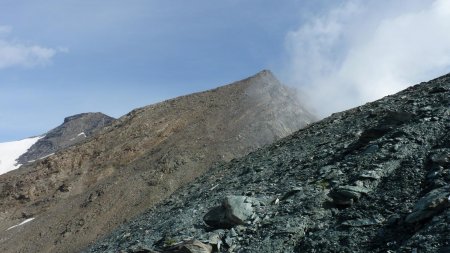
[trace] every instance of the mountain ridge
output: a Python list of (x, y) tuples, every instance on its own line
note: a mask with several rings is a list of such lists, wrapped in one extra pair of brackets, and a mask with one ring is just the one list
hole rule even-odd
[(253, 152), (246, 156), (215, 167), (191, 183), (179, 189), (167, 199), (90, 247), (84, 252), (218, 252), (449, 252), (449, 245), (450, 189), (450, 75), (446, 75), (427, 82), (412, 86), (398, 93), (365, 105), (334, 114), (320, 121), (313, 123), (289, 136)]
[(89, 139), (6, 175), (0, 176), (0, 207), (6, 211), (0, 220), (0, 231), (32, 217), (36, 219), (25, 225), (0, 233), (3, 239), (0, 243), (0, 250), (4, 252), (29, 251), (52, 252), (68, 252), (77, 251), (100, 236), (163, 199), (175, 190), (203, 173), (213, 164), (223, 163), (282, 137), (315, 120), (314, 116), (302, 109), (301, 103), (288, 87), (281, 85), (269, 72), (262, 72), (250, 78), (208, 91), (191, 94), (133, 110), (102, 129)]

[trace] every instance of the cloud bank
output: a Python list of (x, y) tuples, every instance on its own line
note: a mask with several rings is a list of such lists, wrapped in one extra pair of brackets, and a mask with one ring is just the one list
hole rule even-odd
[(11, 32), (12, 28), (8, 26), (0, 26), (0, 69), (19, 66), (20, 67), (29, 67), (42, 66), (47, 64), (51, 62), (51, 60), (59, 50), (40, 46), (36, 45), (30, 45), (18, 42), (14, 40), (8, 38), (8, 36)]
[(428, 80), (442, 74), (450, 72), (450, 26), (450, 1), (444, 0), (424, 1), (410, 9), (404, 8), (411, 2), (405, 1), (399, 5), (390, 5), (384, 1), (383, 5), (378, 5), (373, 1), (356, 1), (350, 0), (321, 16), (315, 17), (295, 31), (290, 32), (285, 39), (290, 57), (287, 70), (289, 82), (298, 86), (310, 98), (312, 106), (323, 116), (368, 102), (396, 92), (415, 83)]

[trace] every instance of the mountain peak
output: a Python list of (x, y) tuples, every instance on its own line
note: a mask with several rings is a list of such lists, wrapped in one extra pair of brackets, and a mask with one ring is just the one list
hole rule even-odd
[(262, 70), (256, 74), (254, 75), (257, 76), (273, 76), (274, 78), (274, 75), (271, 70), (267, 69), (264, 69)]
[(84, 117), (110, 117), (100, 112), (89, 112), (87, 113), (81, 113), (66, 117), (65, 119), (64, 117), (64, 123), (68, 123), (67, 122), (83, 118)]
[(99, 112), (94, 113), (90, 112), (88, 113), (82, 113), (70, 116), (65, 118), (63, 124), (47, 132), (44, 137), (38, 140), (34, 145), (30, 147), (28, 151), (19, 157), (17, 161), (22, 164), (41, 158), (60, 150), (73, 145), (92, 135), (96, 131), (112, 123), (116, 119)]
[(253, 80), (263, 81), (264, 83), (279, 84), (280, 84), (279, 80), (276, 77), (270, 70), (265, 69), (248, 78), (249, 79), (255, 81)]

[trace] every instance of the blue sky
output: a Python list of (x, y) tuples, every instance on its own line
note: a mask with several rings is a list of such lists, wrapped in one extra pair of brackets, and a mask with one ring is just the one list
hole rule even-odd
[[(127, 1), (69, 0), (46, 0), (42, 1), (0, 0), (0, 142), (19, 139), (43, 133), (61, 123), (64, 117), (81, 112), (100, 111), (117, 118), (135, 108), (177, 96), (212, 88), (249, 76), (263, 69), (271, 69), (283, 82), (297, 87), (308, 96), (310, 104), (322, 115), (370, 101), (403, 88), (412, 82), (422, 81), (449, 72), (450, 40), (448, 33), (450, 6), (444, 1), (374, 1), (288, 0), (284, 1), (260, 0), (232, 0), (222, 1), (200, 0), (131, 0)], [(323, 99), (331, 100), (336, 102), (324, 107)], [(406, 39), (414, 41), (413, 45), (404, 46)], [(427, 35), (430, 40), (417, 39)], [(416, 60), (424, 63), (410, 64)]]

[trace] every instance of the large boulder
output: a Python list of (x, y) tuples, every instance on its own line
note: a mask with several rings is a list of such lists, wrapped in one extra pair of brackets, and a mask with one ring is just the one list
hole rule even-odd
[(407, 216), (405, 220), (408, 223), (414, 223), (419, 222), (432, 217), (436, 214), (440, 212), (449, 206), (450, 198), (450, 187), (443, 187), (434, 190), (430, 192), (420, 199), (415, 205), (412, 213)]
[(208, 225), (212, 227), (221, 228), (229, 228), (237, 225), (241, 225), (253, 215), (254, 211), (252, 205), (252, 199), (248, 197), (244, 196), (228, 196), (222, 201), (222, 205), (212, 208), (203, 218), (204, 222)]

